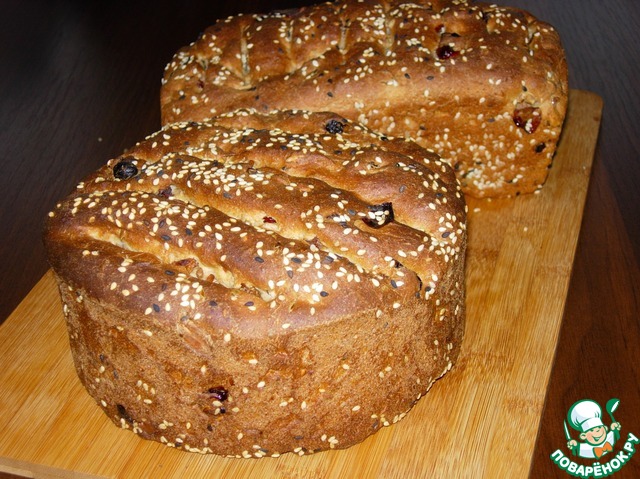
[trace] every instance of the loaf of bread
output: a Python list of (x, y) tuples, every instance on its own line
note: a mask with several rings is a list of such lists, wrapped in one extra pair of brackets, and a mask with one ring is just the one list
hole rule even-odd
[(389, 136), (405, 137), (433, 150), (454, 167), (465, 193), (478, 197), (508, 196), (537, 191), (547, 179), (566, 111), (568, 90), (566, 63), (559, 36), (551, 26), (518, 9), (461, 0), (343, 0), (303, 8), (258, 15), (242, 15), (218, 21), (190, 45), (178, 51), (166, 68), (161, 93), (162, 118), (165, 123), (203, 119), (240, 108), (253, 108), (262, 112), (280, 109), (304, 109), (312, 111), (333, 111)]
[(45, 234), (46, 250), (60, 289), (75, 366), (82, 383), (113, 422), (142, 436), (184, 450), (242, 457), (276, 456), (289, 451), (301, 454), (353, 445), (383, 427), (398, 422), (452, 365), (458, 355), (464, 327), (464, 270), (466, 243), (465, 201), (451, 166), (409, 140), (391, 139), (335, 114), (286, 111), (265, 115), (239, 110), (201, 123), (169, 124), (87, 178), (49, 214)]

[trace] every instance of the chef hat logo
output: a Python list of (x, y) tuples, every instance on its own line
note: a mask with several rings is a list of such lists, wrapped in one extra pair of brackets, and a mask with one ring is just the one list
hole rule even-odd
[(595, 401), (589, 400), (583, 400), (575, 403), (568, 412), (567, 417), (569, 424), (576, 430), (584, 433), (595, 427), (601, 426), (605, 425), (602, 421), (602, 408)]

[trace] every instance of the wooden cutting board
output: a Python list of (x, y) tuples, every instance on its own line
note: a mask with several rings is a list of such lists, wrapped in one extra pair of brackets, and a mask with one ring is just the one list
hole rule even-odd
[(309, 456), (286, 455), (276, 459), (242, 460), (186, 453), (144, 440), (128, 431), (118, 429), (103, 414), (82, 387), (74, 372), (59, 300), (51, 271), (45, 275), (0, 329), (0, 471), (42, 478), (116, 477), (121, 478), (312, 478), (524, 477), (528, 472), (559, 332), (599, 128), (602, 106), (601, 98), (586, 91), (571, 91), (566, 125), (548, 182), (539, 194), (499, 200), (469, 200), (469, 242), (467, 276), (467, 330), (459, 362), (416, 406), (404, 420), (379, 432), (351, 449), (325, 452)]

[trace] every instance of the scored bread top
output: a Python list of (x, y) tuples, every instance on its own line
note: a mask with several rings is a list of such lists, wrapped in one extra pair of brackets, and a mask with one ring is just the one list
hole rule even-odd
[(531, 191), (543, 185), (553, 156), (566, 111), (568, 87), (566, 62), (560, 39), (552, 26), (519, 9), (468, 1), (440, 0), (407, 2), (402, 0), (345, 0), (267, 14), (241, 15), (217, 21), (190, 45), (179, 50), (166, 68), (161, 92), (162, 122), (199, 120), (241, 108), (253, 108), (261, 112), (293, 108), (314, 111), (333, 111), (390, 136), (404, 136), (434, 150), (457, 169), (464, 191), (480, 197)]
[(118, 308), (153, 315), (160, 320), (186, 316), (205, 319), (245, 336), (271, 334), (341, 317), (356, 309), (378, 311), (402, 307), (403, 300), (415, 297), (428, 299), (441, 285), (449, 261), (463, 261), (466, 242), (465, 203), (452, 169), (434, 154), (409, 141), (387, 138), (332, 113), (281, 112), (265, 115), (239, 110), (205, 122), (167, 125), (84, 180), (50, 215), (45, 236), (52, 267), (65, 281)]

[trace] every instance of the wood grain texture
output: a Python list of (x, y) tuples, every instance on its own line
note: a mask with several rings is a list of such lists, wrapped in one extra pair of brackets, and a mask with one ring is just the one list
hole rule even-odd
[[(640, 58), (640, 42), (636, 41), (640, 27), (640, 2), (621, 0), (608, 1), (606, 5), (596, 0), (511, 0), (503, 2), (527, 9), (551, 23), (560, 31), (568, 58), (571, 87), (594, 91), (603, 97), (604, 106), (602, 123), (560, 337), (549, 384), (530, 473), (530, 479), (570, 478), (549, 459), (552, 452), (566, 444), (562, 423), (571, 405), (577, 400), (589, 398), (603, 405), (613, 396), (621, 400), (617, 418), (622, 424), (623, 438), (630, 431), (640, 438), (640, 277), (640, 139), (640, 96), (637, 92), (637, 84), (640, 80), (640, 63), (632, 59)], [(611, 477), (615, 479), (635, 479), (640, 477), (640, 454), (636, 456)]]
[(602, 102), (598, 96), (585, 91), (572, 91), (566, 129), (547, 185), (540, 194), (496, 201), (470, 200), (469, 247), (467, 274), (467, 330), (460, 359), (456, 367), (425, 396), (402, 422), (382, 430), (354, 448), (302, 457), (287, 455), (277, 459), (239, 460), (189, 454), (147, 441), (113, 426), (83, 389), (75, 375), (52, 273), (47, 273), (0, 329), (0, 410), (11, 412), (0, 417), (0, 470), (16, 473), (27, 471), (35, 477), (130, 477), (319, 478), (524, 477), (529, 470), (565, 302), (600, 121)]

